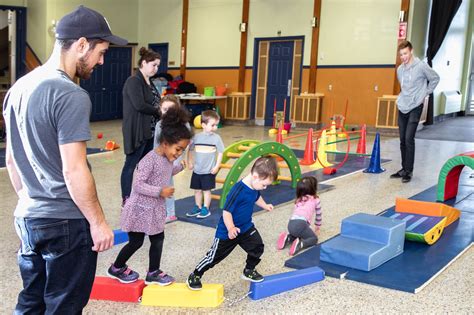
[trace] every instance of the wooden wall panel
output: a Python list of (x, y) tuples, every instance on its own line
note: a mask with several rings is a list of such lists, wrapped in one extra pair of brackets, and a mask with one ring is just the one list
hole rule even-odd
[[(334, 113), (339, 114), (344, 114), (346, 100), (349, 99), (349, 105), (346, 124), (366, 124), (370, 126), (375, 126), (377, 102), (377, 97), (387, 94), (391, 94), (394, 82), (394, 68), (327, 68), (325, 69), (318, 69), (318, 78), (316, 91), (325, 95), (322, 108), (322, 121), (327, 123), (331, 114), (331, 104), (334, 103)], [(327, 89), (329, 85), (332, 85), (332, 90)], [(378, 91), (373, 90), (377, 84)]]
[[(325, 95), (322, 105), (322, 121), (327, 124), (330, 114), (330, 104), (334, 100), (334, 112), (342, 114), (344, 113), (346, 99), (349, 99), (349, 105), (347, 124), (361, 124), (365, 123), (369, 126), (374, 126), (375, 122), (377, 103), (377, 97), (392, 93), (395, 68), (319, 68), (317, 76), (318, 78), (316, 91)], [(206, 69), (201, 70), (193, 69), (186, 69), (187, 76), (186, 80), (195, 84), (198, 88), (198, 92), (202, 93), (205, 86), (211, 86), (222, 85), (228, 82), (228, 87), (227, 94), (237, 91), (238, 85), (238, 68), (234, 69), (220, 69), (222, 70)], [(309, 77), (309, 68), (304, 68), (302, 75), (302, 92), (308, 91), (303, 87), (308, 87)], [(246, 92), (251, 92), (252, 76), (252, 69), (246, 69), (246, 83), (245, 88)], [(170, 70), (169, 73), (175, 76), (180, 73), (178, 69), (176, 70)], [(332, 91), (327, 90), (330, 83), (332, 86)], [(374, 85), (378, 85), (378, 91), (374, 91)], [(263, 100), (260, 107), (263, 108)]]

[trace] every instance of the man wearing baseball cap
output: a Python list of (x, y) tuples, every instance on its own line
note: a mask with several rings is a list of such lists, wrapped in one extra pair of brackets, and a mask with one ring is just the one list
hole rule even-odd
[(18, 259), (24, 289), (19, 294), (15, 313), (80, 314), (88, 302), (96, 270), (97, 253), (113, 247), (113, 233), (107, 223), (97, 196), (95, 184), (86, 156), (86, 141), (90, 140), (89, 118), (91, 109), (91, 102), (87, 92), (73, 82), (73, 78), (89, 79), (95, 66), (104, 64), (104, 55), (110, 44), (125, 45), (127, 41), (112, 34), (107, 21), (101, 14), (82, 5), (59, 21), (53, 53), (45, 64), (21, 78), (8, 92), (3, 105), (3, 111), (7, 129), (6, 159), (8, 172), (13, 186), (19, 198), (14, 214), (16, 231), (21, 240)]

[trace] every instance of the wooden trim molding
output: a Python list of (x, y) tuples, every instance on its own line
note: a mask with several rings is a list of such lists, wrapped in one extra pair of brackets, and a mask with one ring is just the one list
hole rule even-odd
[(188, 20), (189, 4), (189, 0), (182, 0), (183, 5), (182, 18), (182, 28), (181, 41), (181, 45), (180, 60), (181, 58), (180, 67), (180, 74), (183, 79), (185, 79), (186, 67), (187, 44), (187, 36)]
[(245, 85), (245, 74), (247, 51), (247, 37), (248, 31), (249, 14), (250, 0), (243, 0), (242, 19), (241, 26), (244, 25), (244, 28), (241, 27), (241, 32), (240, 55), (239, 66), (238, 85), (238, 91), (243, 93)]
[(313, 16), (315, 25), (313, 26), (312, 31), (311, 51), (310, 56), (310, 68), (309, 81), (309, 85), (308, 89), (309, 93), (315, 93), (316, 89), (317, 71), (318, 41), (319, 43), (319, 29), (321, 13), (321, 8), (322, 0), (314, 0), (314, 11)]

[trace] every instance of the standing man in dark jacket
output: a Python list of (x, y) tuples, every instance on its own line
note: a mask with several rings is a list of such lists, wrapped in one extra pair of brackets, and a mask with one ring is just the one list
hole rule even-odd
[(412, 44), (408, 41), (402, 41), (398, 48), (400, 58), (402, 63), (397, 70), (397, 77), (401, 87), (401, 91), (397, 99), (398, 115), (398, 121), (400, 140), (400, 145), (402, 164), (402, 169), (391, 175), (390, 178), (402, 178), (402, 182), (406, 183), (410, 181), (413, 173), (415, 152), (415, 135), (423, 109), (423, 104), (425, 97), (432, 94), (440, 79), (437, 73), (425, 63), (419, 59), (414, 57)]
[(138, 163), (153, 147), (153, 133), (154, 117), (158, 117), (159, 113), (159, 105), (160, 95), (153, 84), (149, 79), (156, 74), (160, 63), (161, 56), (155, 52), (142, 47), (140, 50), (139, 68), (136, 73), (127, 79), (123, 88), (123, 120), (122, 127), (124, 146), (124, 151), (126, 155), (125, 163), (121, 175), (121, 186), (123, 203), (130, 196), (133, 177), (133, 173)]

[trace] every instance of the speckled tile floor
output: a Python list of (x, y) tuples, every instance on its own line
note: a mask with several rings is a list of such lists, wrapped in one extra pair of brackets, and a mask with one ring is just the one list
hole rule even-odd
[[(382, 288), (352, 281), (327, 278), (321, 282), (258, 301), (253, 301), (247, 298), (231, 305), (232, 301), (238, 300), (248, 292), (248, 283), (240, 279), (240, 273), (244, 265), (245, 253), (237, 248), (228, 258), (205, 274), (203, 282), (224, 284), (226, 301), (217, 309), (190, 309), (145, 307), (138, 304), (97, 301), (90, 301), (83, 313), (90, 314), (151, 314), (174, 313), (402, 313), (474, 313), (474, 249), (472, 247), (417, 295)], [(323, 241), (338, 233), (341, 220), (356, 212), (376, 213), (393, 205), (396, 197), (409, 197), (435, 184), (441, 167), (448, 158), (458, 153), (474, 150), (474, 143), (451, 142), (417, 139), (415, 172), (413, 180), (408, 185), (388, 178), (390, 174), (399, 169), (400, 164), (398, 139), (383, 137), (381, 143), (382, 157), (393, 160), (384, 166), (388, 171), (379, 175), (359, 173), (330, 181), (336, 188), (321, 195), (323, 210), (323, 225), (320, 239)], [(3, 245), (0, 251), (0, 262), (3, 269), (0, 284), (0, 313), (11, 313), (22, 285), (16, 262), (16, 251), (19, 243), (13, 228), (13, 210), (17, 200), (9, 181), (6, 169), (0, 169), (1, 223), (0, 235)], [(166, 226), (162, 268), (183, 282), (210, 245), (214, 234), (213, 229), (183, 222), (174, 222)], [(118, 228), (121, 201), (119, 179), (124, 159), (123, 150), (89, 156), (100, 199), (108, 220), (112, 227)], [(272, 213), (259, 213), (254, 216), (254, 221), (266, 244), (266, 250), (258, 269), (262, 274), (271, 274), (288, 271), (283, 265), (288, 256), (286, 251), (278, 252), (274, 245), (280, 231), (285, 229), (292, 207), (291, 203), (277, 206)], [(226, 145), (244, 139), (269, 140), (268, 133), (261, 127), (226, 126), (219, 131)], [(103, 147), (106, 140), (112, 139), (121, 142), (121, 121), (92, 123), (93, 137), (88, 147)], [(175, 176), (176, 190), (176, 198), (180, 198), (192, 195), (192, 191), (187, 189), (190, 176), (188, 171)], [(99, 255), (97, 275), (105, 275), (108, 266), (119, 252), (119, 246)], [(129, 265), (143, 275), (147, 267), (147, 247), (143, 247), (130, 261)], [(294, 148), (304, 149), (304, 138), (297, 142), (292, 142)], [(100, 132), (104, 134), (103, 140), (95, 137)], [(372, 143), (374, 137), (369, 137), (368, 143)]]

